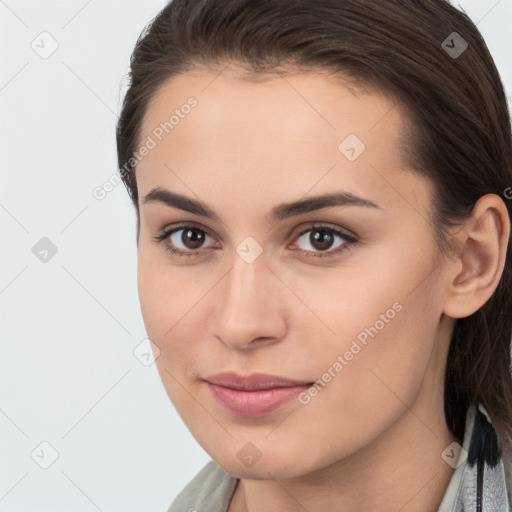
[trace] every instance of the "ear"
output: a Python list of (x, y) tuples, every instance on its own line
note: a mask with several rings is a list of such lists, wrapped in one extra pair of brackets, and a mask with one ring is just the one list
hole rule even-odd
[(487, 302), (492, 295), (501, 278), (505, 263), (510, 234), (510, 220), (507, 208), (502, 199), (497, 194), (487, 194), (479, 199), (475, 205), (471, 217), (465, 223), (463, 229), (458, 231), (453, 235), (460, 250), (449, 266), (449, 277), (448, 288), (443, 312), (448, 316), (454, 318), (463, 318), (471, 315)]

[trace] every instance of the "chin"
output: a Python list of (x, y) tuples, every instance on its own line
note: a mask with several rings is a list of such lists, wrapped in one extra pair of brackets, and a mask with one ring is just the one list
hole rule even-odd
[(236, 457), (234, 458), (221, 457), (212, 457), (215, 461), (225, 472), (234, 477), (242, 479), (263, 480), (267, 480), (271, 479), (282, 480), (299, 477), (315, 470), (309, 464), (306, 466), (297, 465), (298, 461), (296, 456), (290, 456), (289, 460), (278, 460), (272, 457), (265, 458), (264, 456), (250, 467)]

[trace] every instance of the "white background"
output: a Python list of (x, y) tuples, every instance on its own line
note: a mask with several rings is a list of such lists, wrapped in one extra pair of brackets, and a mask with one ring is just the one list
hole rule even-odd
[[(122, 183), (100, 201), (91, 192), (116, 173), (115, 126), (125, 88), (130, 54), (142, 27), (165, 5), (164, 1), (103, 0), (33, 1), (0, 0), (0, 117), (1, 121), (0, 172), (0, 512), (84, 511), (166, 511), (175, 496), (210, 458), (190, 435), (166, 395), (154, 364), (145, 367), (132, 352), (146, 338), (136, 287), (135, 213)], [(466, 0), (459, 4), (477, 23), (495, 59), (510, 97), (512, 86), (512, 0)], [(44, 30), (60, 45), (48, 59), (41, 58), (30, 46)], [(59, 251), (44, 264), (31, 251), (42, 237), (48, 237)], [(42, 441), (54, 446), (59, 458), (46, 470), (37, 465), (50, 460), (51, 450)]]

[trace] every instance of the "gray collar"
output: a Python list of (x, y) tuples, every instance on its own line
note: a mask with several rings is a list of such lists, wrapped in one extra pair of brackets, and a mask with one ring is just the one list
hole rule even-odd
[(466, 448), (460, 456), (466, 458), (452, 511), (457, 512), (512, 512), (511, 501), (511, 494), (512, 486), (510, 480), (510, 474), (506, 473), (503, 457), (498, 448), (496, 433), (489, 416), (483, 405), (479, 403), (478, 407), (472, 404), (467, 413), (465, 434), (463, 443)]

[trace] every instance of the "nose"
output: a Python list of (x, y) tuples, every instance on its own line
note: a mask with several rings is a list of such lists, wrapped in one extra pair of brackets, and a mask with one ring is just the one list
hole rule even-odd
[(232, 268), (215, 288), (212, 299), (216, 302), (213, 311), (208, 320), (208, 331), (229, 348), (240, 350), (252, 349), (264, 345), (276, 343), (285, 336), (287, 323), (286, 318), (283, 291), (284, 286), (267, 265), (266, 261), (261, 254), (254, 262), (249, 263), (235, 254)]

